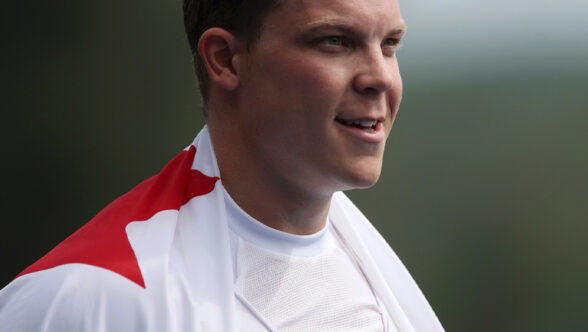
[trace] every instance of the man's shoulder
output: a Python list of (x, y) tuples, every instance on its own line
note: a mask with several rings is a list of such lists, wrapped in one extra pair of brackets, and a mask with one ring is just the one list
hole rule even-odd
[(16, 279), (0, 291), (0, 325), (10, 331), (32, 331), (36, 330), (59, 331), (88, 331), (107, 322), (117, 330), (128, 325), (123, 318), (132, 318), (141, 312), (135, 309), (140, 303), (149, 303), (149, 298), (142, 287), (105, 269), (85, 264), (66, 264), (50, 269), (31, 273), (20, 277)]
[[(167, 320), (162, 318), (172, 315), (166, 309), (166, 299), (173, 298), (176, 304), (187, 302), (185, 298), (169, 297), (168, 290), (172, 293), (182, 285), (182, 280), (177, 280), (177, 273), (166, 274), (180, 208), (194, 197), (207, 194), (214, 189), (218, 177), (209, 177), (191, 168), (196, 150), (192, 147), (177, 155), (158, 175), (146, 180), (110, 204), (85, 225), (36, 262), (19, 274), (10, 284), (0, 291), (0, 330), (19, 331), (98, 331), (130, 331), (165, 330), (140, 325), (149, 320), (140, 318), (147, 315), (159, 317), (163, 325)], [(113, 323), (106, 329), (95, 327)]]
[[(20, 273), (17, 278), (32, 273), (54, 268), (66, 264), (85, 264), (109, 270), (124, 277), (140, 286), (145, 288), (145, 281), (138, 263), (136, 250), (130, 240), (128, 230), (129, 225), (162, 219), (158, 215), (167, 211), (176, 211), (191, 198), (208, 193), (213, 189), (218, 178), (206, 176), (191, 168), (196, 150), (192, 147), (181, 153), (165, 166), (160, 173), (142, 182), (131, 190), (112, 202), (87, 223), (36, 262)], [(176, 220), (172, 215), (166, 219)]]

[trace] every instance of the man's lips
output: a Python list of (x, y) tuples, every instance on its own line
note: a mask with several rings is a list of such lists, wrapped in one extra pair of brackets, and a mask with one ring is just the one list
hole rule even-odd
[(375, 130), (377, 125), (379, 122), (378, 120), (366, 119), (346, 120), (338, 118), (334, 119), (340, 123), (347, 126), (351, 126), (355, 127), (369, 131), (371, 131)]
[(383, 125), (383, 120), (371, 118), (355, 119), (348, 119), (336, 118), (335, 121), (341, 129), (343, 129), (346, 133), (350, 134), (356, 138), (367, 143), (380, 143), (385, 141), (386, 137)]

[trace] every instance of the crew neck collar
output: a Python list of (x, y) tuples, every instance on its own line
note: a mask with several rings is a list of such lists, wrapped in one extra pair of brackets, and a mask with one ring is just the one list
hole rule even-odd
[(268, 226), (255, 219), (242, 209), (232, 198), (222, 185), (223, 193), (225, 197), (227, 211), (228, 225), (230, 230), (248, 242), (256, 246), (272, 252), (288, 255), (309, 257), (318, 255), (323, 252), (328, 247), (332, 240), (332, 236), (327, 236), (331, 233), (329, 230), (331, 226), (328, 220), (320, 231), (309, 235), (302, 235), (294, 234), (278, 230)]

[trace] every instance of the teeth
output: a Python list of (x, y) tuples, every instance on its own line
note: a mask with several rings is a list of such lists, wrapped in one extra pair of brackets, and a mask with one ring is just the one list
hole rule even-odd
[(373, 127), (376, 123), (376, 121), (366, 120), (362, 120), (361, 122), (360, 120), (360, 125), (363, 127)]
[(360, 120), (353, 120), (347, 121), (349, 120), (343, 120), (342, 122), (346, 125), (352, 126), (351, 125), (359, 126), (360, 124)]
[(355, 126), (362, 127), (368, 129), (374, 129), (377, 124), (378, 120), (344, 120), (336, 119), (340, 122), (346, 125), (351, 126)]

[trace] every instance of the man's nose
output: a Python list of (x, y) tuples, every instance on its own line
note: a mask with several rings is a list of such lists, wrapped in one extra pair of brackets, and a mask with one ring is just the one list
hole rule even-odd
[(380, 48), (374, 50), (366, 51), (358, 64), (358, 70), (354, 82), (354, 87), (358, 93), (377, 95), (388, 91), (394, 87), (396, 75), (393, 74), (397, 68), (395, 55), (393, 56), (385, 56)]

